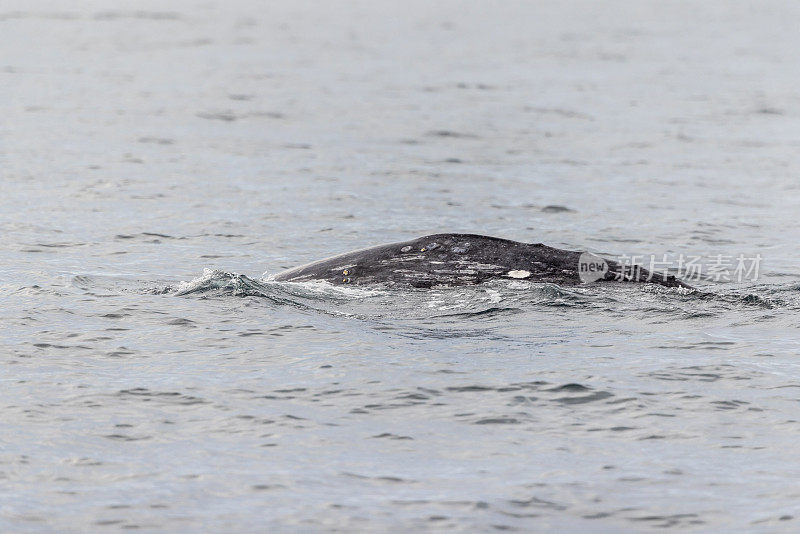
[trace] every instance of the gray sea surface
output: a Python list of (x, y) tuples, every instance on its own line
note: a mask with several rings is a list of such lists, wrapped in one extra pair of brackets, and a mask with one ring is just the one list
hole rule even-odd
[[(797, 532), (800, 528), (800, 224), (800, 4), (775, 1), (349, 1), (2, 1), (0, 15), (0, 532), (491, 532)], [(421, 289), (272, 282), (280, 270), (344, 251), (438, 232), (472, 232), (608, 255), (761, 256), (759, 278), (694, 281), (697, 292), (632, 284), (563, 286), (506, 280), (473, 287)]]

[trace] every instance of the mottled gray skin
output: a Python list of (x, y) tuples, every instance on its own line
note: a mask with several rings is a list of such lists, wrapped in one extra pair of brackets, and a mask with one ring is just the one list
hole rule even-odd
[[(325, 280), (333, 284), (367, 285), (381, 283), (390, 283), (422, 288), (478, 284), (494, 278), (519, 279), (563, 285), (574, 285), (582, 283), (578, 271), (578, 262), (581, 252), (557, 249), (540, 243), (530, 244), (486, 236), (469, 234), (436, 234), (408, 241), (377, 246), (338, 255), (279, 273), (274, 278), (279, 281), (292, 281)], [(669, 287), (690, 287), (674, 277), (649, 272), (637, 266), (623, 273), (619, 263), (605, 259), (610, 269), (599, 282), (647, 282)]]

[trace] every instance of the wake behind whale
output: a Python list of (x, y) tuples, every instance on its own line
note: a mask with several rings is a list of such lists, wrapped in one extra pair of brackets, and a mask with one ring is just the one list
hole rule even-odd
[(669, 287), (691, 288), (686, 284), (670, 275), (648, 271), (638, 266), (628, 266), (590, 254), (551, 247), (540, 243), (531, 244), (475, 234), (435, 234), (408, 241), (381, 245), (342, 254), (284, 271), (275, 275), (275, 280), (293, 282), (324, 280), (336, 285), (346, 284), (367, 285), (382, 283), (397, 284), (420, 288), (472, 285), (499, 278), (516, 279), (563, 285), (574, 285), (589, 281), (606, 282), (630, 282), (651, 283)]

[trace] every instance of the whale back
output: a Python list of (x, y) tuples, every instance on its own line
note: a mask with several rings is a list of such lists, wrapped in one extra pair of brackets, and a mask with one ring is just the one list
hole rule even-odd
[(382, 245), (341, 254), (279, 273), (274, 279), (286, 281), (326, 280), (334, 284), (354, 284), (361, 285), (385, 282), (398, 283), (415, 287), (430, 287), (436, 285), (462, 285), (477, 284), (496, 277), (522, 278), (547, 282), (563, 283), (567, 280), (572, 283), (579, 283), (576, 270), (579, 253), (557, 249), (540, 244), (529, 244), (493, 237), (470, 234), (436, 234), (408, 241)]
[[(376, 246), (341, 254), (281, 272), (275, 276), (275, 280), (299, 282), (313, 280), (325, 280), (333, 284), (367, 285), (381, 283), (399, 284), (425, 288), (439, 285), (450, 286), (478, 284), (494, 278), (522, 279), (539, 282), (548, 282), (563, 285), (581, 284), (578, 268), (581, 252), (559, 249), (539, 243), (531, 244), (475, 234), (435, 234), (407, 241)], [(600, 281), (649, 282), (671, 287), (689, 287), (672, 276), (652, 275), (638, 266), (624, 273), (618, 263), (606, 259), (609, 269)]]

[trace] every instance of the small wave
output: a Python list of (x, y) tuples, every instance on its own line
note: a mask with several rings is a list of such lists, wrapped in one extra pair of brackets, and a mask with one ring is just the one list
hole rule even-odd
[(184, 296), (216, 292), (223, 295), (241, 296), (256, 296), (271, 297), (264, 290), (264, 286), (257, 281), (240, 274), (219, 270), (205, 269), (203, 275), (190, 281), (184, 281), (179, 283), (175, 290), (177, 296)]
[(204, 269), (203, 275), (188, 281), (182, 281), (174, 287), (163, 288), (161, 292), (183, 297), (200, 296), (200, 298), (215, 297), (258, 297), (266, 299), (274, 304), (290, 306), (338, 316), (354, 316), (338, 308), (343, 302), (356, 303), (365, 299), (382, 295), (380, 291), (356, 287), (336, 286), (324, 281), (317, 281), (298, 283), (279, 282), (269, 279), (257, 280), (238, 273), (211, 269)]
[(766, 309), (773, 309), (777, 307), (787, 307), (787, 303), (779, 299), (772, 297), (758, 295), (754, 293), (747, 293), (731, 292), (721, 293), (699, 292), (694, 296), (699, 300), (713, 302), (722, 302), (734, 306), (756, 307)]
[(380, 286), (370, 287), (347, 285), (334, 285), (329, 282), (321, 280), (316, 280), (300, 282), (278, 282), (271, 276), (260, 278), (258, 283), (267, 288), (275, 288), (280, 291), (301, 297), (322, 300), (350, 301), (387, 295), (388, 291)]
[(449, 314), (438, 315), (437, 317), (446, 318), (472, 318), (483, 317), (483, 318), (520, 313), (524, 311), (518, 308), (496, 307), (486, 309), (472, 312), (451, 313)]

